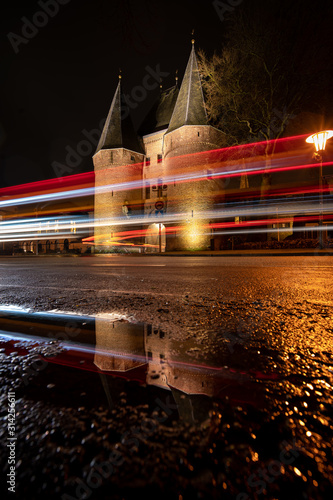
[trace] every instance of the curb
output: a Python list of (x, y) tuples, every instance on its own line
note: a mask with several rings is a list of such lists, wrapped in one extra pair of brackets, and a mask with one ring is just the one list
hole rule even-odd
[(116, 253), (94, 254), (70, 254), (54, 255), (50, 254), (28, 255), (21, 254), (9, 255), (0, 255), (0, 259), (3, 258), (86, 258), (110, 256), (115, 257), (121, 256), (122, 257), (245, 257), (250, 257), (267, 256), (271, 257), (278, 256), (333, 256), (333, 249), (325, 250), (317, 250), (301, 250), (297, 251), (293, 250), (287, 250), (281, 251), (262, 250), (226, 251), (220, 251), (194, 252), (186, 253), (180, 252), (148, 253)]

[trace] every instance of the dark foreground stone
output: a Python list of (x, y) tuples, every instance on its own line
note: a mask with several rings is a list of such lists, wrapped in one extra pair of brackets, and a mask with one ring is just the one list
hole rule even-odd
[(318, 375), (310, 380), (301, 374), (302, 360), (295, 358), (294, 362), (299, 364), (298, 374), (274, 381), (252, 376), (264, 396), (260, 404), (252, 405), (237, 401), (234, 390), (224, 390), (218, 398), (191, 397), (176, 391), (170, 392), (123, 379), (117, 379), (94, 372), (70, 368), (54, 363), (61, 352), (60, 344), (47, 342), (38, 345), (14, 341), (1, 343), (1, 399), (0, 434), (3, 445), (1, 449), (1, 492), (7, 492), (6, 475), (9, 471), (7, 442), (8, 434), (8, 391), (15, 391), (16, 489), (8, 498), (57, 499), (134, 499), (141, 495), (147, 499), (189, 500), (196, 499), (308, 499), (325, 500), (333, 497), (331, 440), (332, 436), (332, 365), (330, 355), (311, 353)]

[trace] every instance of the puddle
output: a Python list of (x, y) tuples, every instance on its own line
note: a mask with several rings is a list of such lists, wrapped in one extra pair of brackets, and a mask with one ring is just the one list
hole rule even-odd
[[(213, 355), (198, 359), (199, 349), (190, 343), (167, 334), (158, 327), (152, 325), (131, 322), (124, 317), (113, 313), (99, 314), (95, 316), (74, 314), (58, 310), (47, 312), (29, 312), (5, 308), (0, 310), (0, 338), (32, 343), (34, 339), (42, 345), (47, 345), (54, 341), (58, 342), (62, 352), (48, 359), (50, 363), (86, 371), (92, 371), (110, 378), (124, 378), (129, 381), (134, 381), (142, 386), (152, 386), (160, 390), (178, 393), (195, 398), (202, 396), (212, 398), (229, 397), (237, 402), (256, 403), (260, 395), (258, 390), (248, 391), (253, 384), (250, 374), (225, 365), (225, 360), (219, 356)], [(102, 384), (106, 389), (105, 379)]]
[[(290, 491), (293, 498), (329, 498), (328, 491), (332, 492), (330, 454), (331, 444), (331, 372), (326, 370), (323, 357), (312, 358), (316, 376), (284, 376), (277, 370), (273, 373), (261, 367), (270, 359), (277, 363), (278, 354), (263, 345), (259, 352), (250, 349), (246, 344), (234, 344), (232, 352), (218, 349), (200, 350), (195, 337), (170, 335), (156, 325), (130, 322), (127, 318), (110, 313), (95, 316), (75, 314), (64, 311), (34, 312), (8, 307), (0, 309), (0, 352), (2, 383), (0, 395), (5, 409), (8, 389), (15, 392), (17, 417), (17, 479), (20, 498), (94, 498), (109, 500), (111, 491), (115, 500), (134, 500), (140, 492), (148, 499), (191, 499), (254, 498), (260, 494), (251, 478), (259, 476), (258, 481), (265, 482), (265, 498), (289, 498)], [(6, 439), (7, 426), (4, 419), (0, 437)], [(4, 446), (0, 458), (6, 460)], [(303, 363), (299, 356), (293, 363)], [(272, 468), (272, 463), (278, 464), (279, 470)], [(91, 478), (98, 478), (97, 486)]]

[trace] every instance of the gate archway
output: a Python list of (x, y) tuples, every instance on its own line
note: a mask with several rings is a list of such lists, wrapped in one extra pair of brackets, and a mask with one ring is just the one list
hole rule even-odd
[(158, 223), (154, 223), (149, 226), (147, 230), (145, 241), (146, 249), (147, 252), (165, 252), (166, 246), (166, 234), (165, 225)]

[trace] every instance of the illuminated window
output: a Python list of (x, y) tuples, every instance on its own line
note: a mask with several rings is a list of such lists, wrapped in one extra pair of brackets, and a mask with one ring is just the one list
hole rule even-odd
[(72, 233), (76, 233), (76, 226), (75, 221), (71, 221), (71, 231)]

